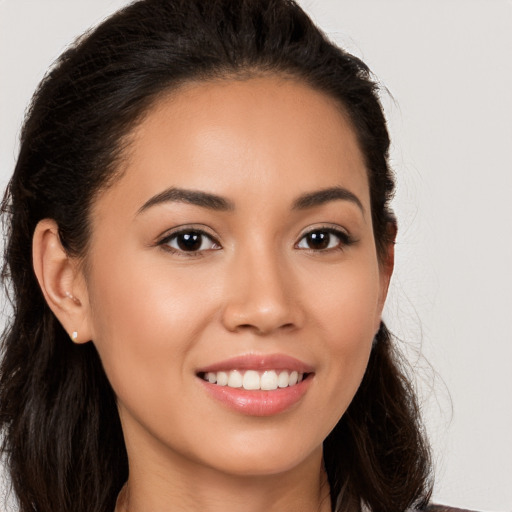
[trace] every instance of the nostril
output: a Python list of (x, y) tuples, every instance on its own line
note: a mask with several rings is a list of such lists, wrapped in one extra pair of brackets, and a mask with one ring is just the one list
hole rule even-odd
[(281, 325), (271, 324), (266, 324), (263, 322), (258, 322), (253, 325), (249, 323), (242, 324), (236, 327), (235, 331), (245, 331), (249, 330), (253, 331), (258, 335), (265, 335), (282, 330), (289, 331), (295, 329), (295, 324), (290, 322)]
[(272, 296), (269, 290), (263, 291), (252, 290), (241, 293), (237, 296), (226, 299), (226, 305), (222, 312), (222, 323), (231, 332), (253, 332), (259, 335), (263, 335), (284, 330), (288, 332), (302, 325), (304, 319), (303, 312), (299, 304), (288, 296), (282, 296), (280, 300)]

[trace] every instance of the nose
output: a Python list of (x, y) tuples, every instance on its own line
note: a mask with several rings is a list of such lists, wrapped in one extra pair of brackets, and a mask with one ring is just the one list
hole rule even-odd
[(232, 332), (236, 332), (244, 330), (252, 331), (258, 335), (266, 335), (285, 330), (292, 330), (302, 326), (304, 317), (291, 270), (283, 261), (279, 261), (276, 251), (268, 250), (265, 255), (261, 252), (249, 254), (245, 253), (234, 259), (229, 269), (228, 286), (226, 291), (224, 308), (222, 314), (222, 321), (226, 329)]

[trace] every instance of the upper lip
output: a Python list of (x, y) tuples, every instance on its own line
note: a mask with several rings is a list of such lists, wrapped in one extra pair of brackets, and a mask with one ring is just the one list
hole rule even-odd
[(313, 372), (313, 367), (293, 357), (283, 354), (247, 354), (238, 356), (221, 361), (216, 362), (212, 364), (198, 369), (197, 373), (217, 372), (221, 371), (240, 370), (294, 370), (300, 373), (309, 373)]

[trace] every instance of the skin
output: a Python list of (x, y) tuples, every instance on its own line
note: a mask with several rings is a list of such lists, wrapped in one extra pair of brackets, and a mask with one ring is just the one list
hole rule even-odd
[[(68, 258), (60, 246), (54, 221), (41, 221), (34, 236), (34, 266), (46, 299), (68, 332), (78, 331), (77, 343), (94, 341), (116, 394), (129, 457), (130, 477), (118, 509), (138, 511), (329, 511), (330, 506), (322, 461), (322, 442), (346, 410), (361, 381), (380, 320), (392, 268), (392, 247), (387, 262), (378, 261), (372, 227), (367, 173), (356, 137), (341, 108), (330, 98), (294, 80), (269, 76), (240, 81), (228, 80), (189, 85), (159, 100), (133, 133), (119, 180), (98, 197), (92, 211), (92, 235), (85, 266)], [(241, 354), (286, 354), (313, 366), (314, 372), (305, 395), (293, 406), (279, 414), (259, 418), (233, 410), (209, 396), (197, 374), (197, 369)], [(179, 201), (166, 201), (139, 211), (148, 200), (173, 186), (218, 195), (233, 203), (231, 210), (219, 211)], [(161, 240), (180, 225), (207, 232), (199, 252), (177, 251), (176, 239)], [(292, 206), (300, 196), (332, 187), (343, 187), (359, 200), (336, 199), (298, 210)], [(331, 233), (328, 248), (309, 247), (305, 234), (329, 228), (348, 234), (351, 244)]]

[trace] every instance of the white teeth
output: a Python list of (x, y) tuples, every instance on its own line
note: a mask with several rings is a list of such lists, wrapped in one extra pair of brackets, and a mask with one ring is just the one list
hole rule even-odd
[(284, 388), (295, 385), (303, 380), (304, 374), (296, 371), (285, 371), (267, 370), (260, 372), (253, 370), (246, 370), (245, 372), (237, 370), (228, 371), (208, 372), (203, 375), (203, 378), (210, 383), (233, 388), (243, 388), (246, 390), (275, 390), (279, 388)]
[(286, 371), (281, 371), (278, 377), (278, 386), (281, 388), (287, 387), (289, 383), (289, 373)]
[(243, 388), (247, 390), (255, 390), (260, 389), (260, 377), (258, 373), (258, 372), (251, 370), (245, 372), (243, 379)]
[(243, 378), (242, 374), (238, 371), (234, 370), (230, 372), (229, 371), (227, 386), (230, 387), (234, 388), (238, 388), (242, 387), (243, 383)]
[(278, 385), (278, 377), (276, 371), (265, 371), (261, 377), (261, 382), (260, 386), (262, 390), (273, 390), (277, 389)]
[(225, 372), (217, 372), (217, 384), (222, 386), (226, 386), (228, 383), (228, 374)]

